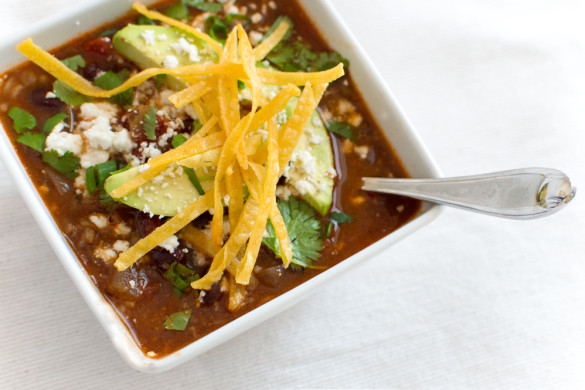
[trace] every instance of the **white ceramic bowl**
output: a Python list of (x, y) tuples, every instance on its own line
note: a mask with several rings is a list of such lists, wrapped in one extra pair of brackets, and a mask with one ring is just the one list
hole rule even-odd
[[(11, 173), (24, 199), (66, 270), (90, 307), (107, 332), (117, 350), (132, 367), (144, 372), (161, 372), (172, 368), (230, 339), (298, 302), (318, 286), (356, 265), (362, 263), (433, 220), (441, 212), (439, 207), (426, 205), (414, 219), (396, 231), (312, 279), (172, 354), (161, 359), (151, 359), (143, 354), (125, 325), (91, 280), (61, 233), (19, 160), (3, 130), (0, 134), (0, 155)], [(439, 170), (413, 128), (368, 58), (329, 2), (325, 0), (300, 0), (301, 4), (331, 47), (349, 59), (351, 74), (376, 120), (392, 144), (408, 172), (414, 177), (440, 177)], [(0, 43), (0, 71), (5, 71), (25, 60), (15, 49), (16, 44), (30, 36), (44, 49), (52, 49), (67, 42), (81, 34), (120, 17), (130, 9), (132, 0), (93, 0), (70, 8), (23, 31), (4, 38)], [(145, 0), (146, 5), (156, 2)]]

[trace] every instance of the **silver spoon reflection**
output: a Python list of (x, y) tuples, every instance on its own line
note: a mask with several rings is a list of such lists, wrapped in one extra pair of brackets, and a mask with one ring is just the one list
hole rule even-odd
[(434, 179), (417, 179), (363, 178), (364, 183), (362, 190), (405, 196), (473, 211), (496, 216), (515, 219), (531, 219), (543, 217), (555, 213), (571, 201), (575, 195), (576, 188), (572, 186), (569, 178), (562, 172), (555, 169), (541, 168), (526, 168), (471, 176)]

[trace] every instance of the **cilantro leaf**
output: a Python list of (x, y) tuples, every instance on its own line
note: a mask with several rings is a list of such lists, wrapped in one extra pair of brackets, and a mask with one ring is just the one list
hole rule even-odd
[(205, 12), (215, 13), (219, 12), (222, 8), (222, 4), (218, 3), (205, 2), (201, 2), (200, 4), (194, 6), (199, 10)]
[(327, 129), (331, 132), (343, 137), (353, 140), (355, 139), (355, 135), (353, 129), (353, 127), (347, 123), (341, 122), (331, 122), (327, 123)]
[(143, 15), (140, 15), (137, 22), (138, 25), (155, 25), (155, 22), (151, 19)]
[(57, 80), (53, 85), (53, 90), (56, 96), (62, 101), (67, 104), (74, 106), (78, 106), (90, 101), (92, 99), (88, 97), (79, 93), (61, 81)]
[[(65, 103), (70, 105), (77, 106), (87, 102), (92, 99), (88, 97), (79, 93), (61, 81), (58, 80), (53, 83), (53, 91), (58, 98)], [(81, 55), (77, 55), (62, 60), (63, 63), (72, 70), (76, 72), (80, 68), (85, 67), (86, 63)]]
[(189, 310), (182, 311), (169, 315), (164, 322), (165, 329), (170, 330), (176, 330), (183, 331), (186, 329), (192, 313), (192, 309), (187, 309)]
[(164, 278), (168, 280), (172, 283), (174, 291), (179, 299), (185, 291), (189, 288), (191, 283), (199, 279), (199, 275), (189, 268), (177, 262), (173, 262), (169, 268), (164, 274)]
[(39, 152), (39, 153), (43, 153), (46, 137), (47, 136), (41, 133), (36, 133), (26, 132), (17, 139), (17, 143), (18, 142), (27, 146)]
[(186, 19), (190, 16), (189, 11), (186, 5), (182, 2), (178, 2), (169, 7), (165, 13), (168, 16), (172, 18), (181, 20)]
[(118, 27), (110, 27), (112, 28), (108, 28), (100, 32), (95, 36), (99, 37), (109, 37), (114, 35), (121, 29)]
[(208, 31), (210, 36), (217, 41), (224, 44), (229, 33), (229, 29), (225, 22), (216, 16), (212, 15), (206, 19), (205, 23), (205, 27)]
[(196, 189), (201, 196), (205, 194), (205, 192), (202, 187), (198, 178), (193, 168), (183, 167), (184, 172), (186, 173), (189, 179)]
[(175, 148), (176, 148), (183, 144), (183, 143), (187, 141), (187, 137), (186, 137), (182, 134), (176, 134), (172, 139), (171, 143), (174, 149)]
[[(123, 70), (117, 73), (110, 71), (106, 72), (95, 80), (94, 83), (99, 87), (106, 90), (110, 90), (115, 88), (123, 84), (129, 77), (129, 73), (127, 69), (123, 69)], [(130, 105), (133, 100), (133, 93), (131, 89), (125, 91), (111, 97), (111, 101), (116, 104)]]
[(341, 212), (334, 212), (330, 213), (330, 219), (338, 224), (343, 224), (351, 222), (354, 220), (353, 217), (348, 214)]
[(69, 68), (76, 73), (79, 68), (83, 68), (87, 65), (84, 59), (81, 55), (76, 55), (62, 60), (61, 62), (62, 62)]
[(68, 118), (68, 116), (64, 113), (59, 113), (51, 117), (46, 120), (43, 126), (43, 133), (48, 134), (54, 129), (56, 125), (64, 121), (64, 120)]
[[(305, 268), (312, 267), (313, 262), (321, 257), (320, 251), (323, 249), (323, 243), (320, 237), (321, 224), (317, 218), (315, 211), (307, 202), (292, 197), (287, 201), (278, 201), (278, 207), (286, 226), (293, 253), (292, 263)], [(269, 220), (266, 227), (268, 236), (263, 238), (263, 243), (274, 252), (277, 258), (281, 258), (280, 248), (275, 229)]]
[(37, 122), (35, 117), (28, 112), (24, 110), (17, 107), (13, 107), (9, 110), (8, 115), (13, 121), (13, 126), (15, 131), (20, 134), (26, 129), (32, 129), (36, 126)]
[(156, 138), (157, 112), (157, 110), (152, 106), (147, 112), (144, 117), (143, 122), (143, 130), (147, 138), (152, 141), (157, 139)]
[(43, 161), (68, 178), (73, 179), (79, 175), (75, 170), (80, 169), (79, 157), (76, 157), (72, 152), (66, 152), (62, 157), (56, 150), (52, 150), (43, 152)]
[(304, 71), (311, 72), (327, 70), (335, 66), (341, 62), (345, 67), (349, 66), (349, 62), (336, 52), (313, 52), (301, 42), (295, 42), (291, 44), (283, 41), (278, 44), (267, 56), (266, 59), (280, 70), (292, 72), (297, 71)]

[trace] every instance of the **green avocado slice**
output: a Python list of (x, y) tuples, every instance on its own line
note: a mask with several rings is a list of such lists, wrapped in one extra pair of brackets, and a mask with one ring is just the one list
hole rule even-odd
[[(114, 46), (119, 53), (142, 68), (163, 67), (168, 55), (175, 57), (179, 66), (189, 65), (195, 62), (217, 62), (217, 56), (205, 42), (174, 27), (130, 25), (117, 32), (113, 39)], [(295, 150), (296, 153), (308, 152), (314, 158), (315, 163), (308, 179), (303, 181), (301, 197), (322, 215), (327, 213), (332, 203), (334, 180), (329, 173), (334, 167), (334, 162), (330, 136), (317, 112), (314, 112)], [(119, 201), (128, 205), (143, 210), (146, 204), (151, 212), (158, 215), (174, 215), (172, 210), (183, 208), (193, 201), (194, 188), (187, 178), (175, 183), (169, 183), (164, 192), (157, 188), (160, 184), (150, 183), (146, 186), (163, 195), (159, 196), (155, 193), (149, 195), (155, 204), (145, 202), (146, 197), (129, 196)], [(106, 192), (110, 192), (138, 174), (136, 170), (130, 170), (111, 177), (106, 184)], [(182, 38), (197, 47), (198, 61), (194, 61), (189, 54), (178, 49)], [(181, 89), (186, 86), (180, 79), (167, 76), (166, 82), (169, 87), (175, 89)], [(299, 99), (291, 99), (285, 110), (287, 120), (291, 117)], [(263, 89), (264, 95), (268, 97), (278, 92), (279, 87), (267, 85)], [(301, 188), (298, 178), (291, 177), (286, 181), (295, 188)], [(240, 92), (245, 99), (249, 92), (245, 87)], [(318, 138), (321, 142), (312, 142)], [(166, 202), (171, 205), (165, 205), (161, 202)]]
[[(174, 166), (154, 179), (146, 185), (122, 198), (116, 200), (122, 203), (145, 212), (165, 216), (174, 216), (183, 209), (201, 196), (181, 167)], [(126, 171), (110, 176), (106, 181), (103, 188), (109, 193), (140, 174), (140, 167), (136, 167)], [(213, 186), (213, 176), (203, 176), (199, 169), (197, 173), (202, 187), (205, 192), (209, 191)]]

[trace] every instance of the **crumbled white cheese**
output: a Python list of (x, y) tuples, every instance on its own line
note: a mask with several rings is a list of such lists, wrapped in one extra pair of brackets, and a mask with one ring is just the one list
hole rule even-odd
[(57, 98), (57, 95), (52, 91), (48, 91), (45, 96), (46, 99)]
[(158, 245), (161, 247), (171, 253), (172, 253), (176, 250), (179, 245), (178, 237), (176, 235), (172, 235), (167, 239), (160, 244)]
[(115, 226), (114, 229), (114, 233), (118, 235), (123, 236), (127, 235), (131, 233), (131, 229), (125, 222), (121, 222)]
[(80, 164), (82, 168), (88, 168), (94, 165), (106, 162), (110, 159), (110, 155), (108, 152), (101, 150), (91, 150), (80, 155)]
[(354, 148), (354, 152), (362, 159), (366, 159), (368, 156), (369, 151), (369, 147), (365, 145), (363, 146), (355, 146)]
[(46, 139), (45, 146), (45, 151), (56, 150), (60, 155), (64, 155), (67, 151), (77, 155), (81, 152), (83, 144), (82, 137), (78, 134), (74, 134), (63, 132), (64, 126), (63, 122), (57, 124)]
[(168, 38), (166, 34), (161, 34), (157, 36), (157, 39), (161, 41), (166, 41)]
[(99, 247), (94, 250), (94, 256), (102, 260), (107, 263), (113, 262), (117, 257), (117, 252), (110, 248), (104, 247)]
[(128, 283), (131, 288), (134, 289), (136, 285), (136, 282), (133, 280), (129, 280)]
[(334, 178), (338, 175), (336, 170), (332, 167), (328, 169), (326, 173), (327, 173), (327, 174), (330, 178)]
[(251, 22), (255, 24), (259, 23), (262, 19), (262, 15), (259, 13), (257, 12), (250, 16), (250, 18)]
[(106, 216), (99, 214), (96, 213), (89, 216), (89, 219), (97, 228), (102, 229), (106, 228), (108, 224), (108, 220)]
[(166, 56), (164, 60), (163, 65), (166, 68), (174, 68), (178, 67), (179, 63), (178, 59), (175, 56), (169, 55), (167, 56)]
[(249, 37), (251, 44), (255, 46), (259, 44), (259, 43), (262, 39), (264, 35), (261, 33), (257, 31), (252, 31), (249, 33)]
[(200, 60), (199, 52), (197, 46), (188, 42), (185, 38), (181, 37), (177, 43), (171, 44), (171, 46), (177, 55), (188, 55), (190, 60), (194, 62), (199, 62)]
[(277, 7), (275, 2), (273, 1), (269, 1), (268, 5), (271, 9), (275, 10)]
[(146, 45), (152, 45), (154, 44), (155, 34), (154, 30), (144, 30), (141, 34), (141, 35), (144, 40)]
[(127, 250), (130, 246), (129, 242), (124, 240), (117, 240), (114, 244), (112, 248), (118, 252), (122, 252)]
[(150, 143), (144, 142), (139, 146), (141, 146), (139, 150), (142, 156), (142, 160), (145, 161), (149, 159), (149, 158), (153, 158), (161, 154), (161, 150), (160, 150), (155, 142)]

